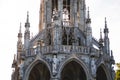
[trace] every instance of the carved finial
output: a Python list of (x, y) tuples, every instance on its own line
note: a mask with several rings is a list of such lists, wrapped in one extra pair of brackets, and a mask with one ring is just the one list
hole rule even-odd
[(89, 11), (89, 6), (88, 9), (88, 20), (90, 18)]
[(111, 57), (113, 57), (113, 51), (111, 49)]
[(107, 28), (107, 21), (105, 16), (105, 28)]
[(27, 22), (29, 22), (29, 11), (27, 11)]
[(20, 26), (19, 33), (21, 33), (21, 23), (20, 21)]
[(102, 29), (100, 27), (100, 39), (102, 39)]
[(89, 12), (90, 14), (89, 8), (88, 6), (87, 17), (86, 23), (91, 23), (90, 15)]
[(29, 12), (27, 10), (27, 17), (25, 25), (25, 27), (30, 27), (29, 18)]
[(22, 39), (22, 35), (21, 26), (21, 22), (20, 25), (18, 36), (19, 41), (20, 39), (21, 37)]
[(99, 42), (100, 46), (104, 46), (101, 44), (103, 44), (102, 33), (102, 29), (100, 29), (100, 37)]
[(14, 61), (16, 61), (16, 54), (14, 54)]
[(109, 31), (107, 27), (107, 21), (105, 16), (105, 24), (104, 33), (109, 33)]

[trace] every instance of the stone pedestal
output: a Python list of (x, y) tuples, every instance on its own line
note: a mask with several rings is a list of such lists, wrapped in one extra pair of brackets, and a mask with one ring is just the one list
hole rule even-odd
[(50, 79), (52, 80), (61, 80), (58, 78), (54, 77), (52, 78)]

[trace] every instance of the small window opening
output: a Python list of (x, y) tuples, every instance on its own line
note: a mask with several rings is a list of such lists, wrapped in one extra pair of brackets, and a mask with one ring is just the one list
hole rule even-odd
[(81, 40), (82, 39), (78, 38), (78, 42), (79, 46), (83, 45), (81, 44)]
[(70, 17), (70, 0), (63, 0), (63, 25), (69, 25)]
[(54, 20), (54, 18), (57, 18), (55, 17), (58, 12), (58, 0), (52, 0), (52, 23)]
[(67, 35), (65, 29), (63, 29), (62, 41), (63, 46), (64, 45), (67, 45)]

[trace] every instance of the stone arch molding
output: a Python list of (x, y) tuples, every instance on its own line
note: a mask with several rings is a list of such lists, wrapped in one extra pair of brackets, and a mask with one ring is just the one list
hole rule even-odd
[(86, 75), (87, 80), (89, 80), (91, 77), (89, 70), (86, 64), (81, 60), (76, 57), (72, 57), (66, 60), (62, 63), (61, 62), (60, 67), (58, 72), (58, 76), (61, 80), (61, 75), (62, 71), (67, 64), (73, 61), (77, 62), (83, 69)]
[(25, 71), (25, 74), (23, 80), (28, 80), (29, 76), (31, 71), (34, 67), (35, 66), (39, 63), (41, 62), (42, 64), (43, 62), (44, 66), (45, 64), (48, 69), (50, 73), (50, 78), (52, 74), (51, 75), (51, 70), (50, 66), (44, 59), (40, 58), (35, 57), (37, 58), (29, 65)]
[(105, 64), (106, 63), (100, 63), (97, 67), (97, 71), (99, 67), (102, 67), (106, 75), (107, 79), (108, 80), (112, 80), (112, 78), (108, 68)]

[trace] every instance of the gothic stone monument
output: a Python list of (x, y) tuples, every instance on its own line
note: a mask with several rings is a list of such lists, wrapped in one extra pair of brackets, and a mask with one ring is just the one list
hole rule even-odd
[(92, 35), (91, 19), (89, 15), (89, 11), (90, 10), (86, 11), (85, 0), (41, 0), (40, 8), (39, 27), (39, 33), (35, 36), (32, 38), (30, 38), (30, 31), (29, 14), (27, 14), (27, 19), (25, 25), (24, 40), (24, 44), (22, 43), (22, 39), (21, 26), (20, 24), (20, 29), (18, 34), (17, 49), (17, 53), (14, 58), (12, 65), (12, 68), (14, 68), (12, 75), (12, 79), (10, 80), (114, 80), (114, 71), (112, 65), (115, 63), (112, 51), (110, 49), (109, 36), (108, 38), (109, 31), (106, 20), (105, 18), (104, 38), (102, 38), (102, 33), (100, 30), (100, 39), (96, 40)]

